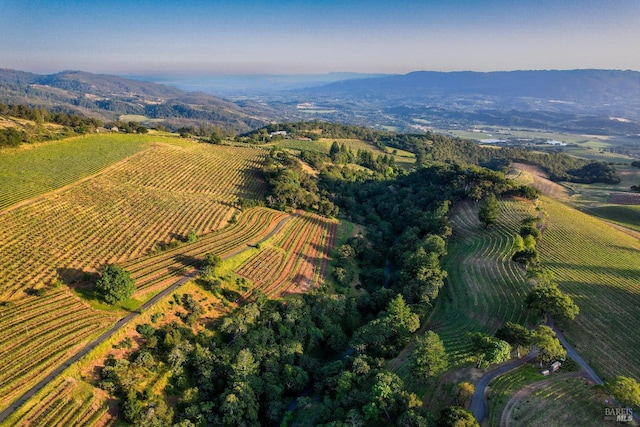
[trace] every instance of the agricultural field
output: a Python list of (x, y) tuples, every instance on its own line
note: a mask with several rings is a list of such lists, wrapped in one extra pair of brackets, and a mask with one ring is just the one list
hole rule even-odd
[[(108, 328), (117, 318), (112, 311), (96, 310), (68, 289), (65, 284), (74, 285), (107, 263), (124, 263), (169, 246), (184, 250), (172, 252), (170, 263), (158, 262), (156, 269), (166, 272), (189, 257), (220, 249), (221, 253), (245, 248), (246, 244), (259, 240), (269, 226), (275, 227), (274, 216), (286, 214), (265, 209), (263, 213), (242, 215), (235, 226), (208, 239), (204, 236), (226, 226), (237, 211), (238, 197), (259, 197), (264, 190), (264, 182), (255, 174), (268, 152), (259, 148), (239, 148), (190, 143), (182, 146), (157, 144), (98, 175), (4, 212), (0, 216), (0, 278), (0, 327), (2, 344), (0, 378), (0, 411), (9, 405), (12, 400), (56, 368), (59, 363), (80, 349), (82, 345)], [(145, 274), (157, 275), (154, 271), (135, 270), (143, 286), (141, 293), (159, 290), (155, 279), (141, 278)], [(188, 250), (187, 243), (180, 243), (192, 229), (201, 238)], [(144, 260), (138, 267), (145, 267)]]
[(640, 169), (627, 166), (619, 166), (621, 180), (621, 184), (596, 184), (558, 183), (548, 180), (545, 173), (539, 167), (514, 162), (512, 171), (509, 176), (524, 184), (530, 185), (540, 190), (542, 194), (557, 200), (563, 201), (580, 210), (636, 232), (640, 231), (640, 193), (623, 192), (636, 182), (640, 182)]
[(487, 388), (487, 399), (488, 405), (487, 426), (499, 426), (503, 412), (507, 403), (514, 394), (529, 384), (536, 383), (546, 378), (538, 372), (540, 370), (530, 364), (527, 364), (494, 379)]
[(511, 260), (511, 250), (515, 236), (518, 232), (523, 219), (538, 215), (533, 202), (512, 199), (500, 201), (500, 215), (496, 224), (485, 230), (478, 220), (477, 205), (467, 202), (457, 205), (450, 214), (453, 231), (453, 235), (448, 245), (448, 253), (444, 261), (444, 267), (448, 273), (447, 285), (442, 290), (434, 316), (437, 320), (428, 327), (439, 334), (449, 355), (452, 366), (465, 363), (469, 360), (470, 342), (466, 336), (466, 332), (481, 332), (492, 334), (505, 322), (512, 322), (525, 324), (532, 320), (523, 310), (523, 301), (530, 289), (525, 278), (525, 271), (521, 266)]
[(193, 272), (204, 258), (207, 253), (213, 253), (223, 258), (228, 258), (241, 251), (257, 244), (276, 231), (277, 226), (290, 218), (286, 213), (265, 208), (254, 208), (243, 213), (237, 222), (223, 229), (204, 235), (195, 242), (145, 257), (135, 259), (122, 265), (130, 272), (136, 283), (136, 295), (141, 295), (162, 289), (175, 281), (177, 277)]
[(515, 427), (520, 426), (543, 427), (555, 425), (580, 427), (585, 426), (612, 426), (620, 424), (605, 420), (605, 407), (603, 403), (606, 395), (596, 389), (589, 383), (581, 378), (570, 378), (558, 377), (548, 381), (544, 381), (538, 388), (535, 383), (531, 385), (532, 389), (511, 405), (508, 406), (500, 424), (489, 424), (494, 426)]
[(108, 395), (100, 389), (95, 388), (72, 377), (57, 379), (49, 393), (41, 397), (35, 406), (21, 416), (11, 420), (11, 425), (18, 427), (46, 427), (56, 425), (108, 426), (115, 425), (115, 420), (109, 412), (111, 408), (107, 405)]
[(309, 213), (301, 213), (284, 225), (273, 238), (261, 246), (260, 252), (248, 259), (236, 270), (237, 274), (254, 283), (254, 289), (259, 289), (269, 296), (274, 297), (285, 296), (292, 293), (300, 293), (318, 285), (326, 277), (330, 253), (335, 243), (337, 226), (337, 222)]
[(117, 319), (113, 314), (92, 309), (89, 305), (78, 298), (64, 286), (46, 288), (46, 293), (40, 296), (26, 295), (0, 306), (0, 359), (3, 365), (0, 374), (0, 411), (36, 383), (43, 379), (61, 363), (81, 349), (82, 345), (102, 332)]
[(561, 290), (569, 294), (580, 308), (580, 314), (575, 320), (562, 325), (566, 337), (581, 355), (598, 373), (606, 381), (617, 375), (625, 375), (640, 379), (640, 368), (637, 362), (640, 358), (640, 326), (640, 252), (640, 242), (637, 237), (624, 232), (603, 221), (583, 213), (552, 199), (544, 197), (541, 204), (548, 215), (543, 236), (538, 245), (542, 264), (552, 271)]
[(80, 179), (97, 173), (111, 165), (137, 153), (148, 147), (152, 141), (166, 141), (173, 142), (177, 139), (147, 135), (94, 134), (71, 138), (60, 141), (30, 144), (24, 144), (20, 147), (0, 150), (0, 212), (17, 203), (51, 191), (73, 183)]

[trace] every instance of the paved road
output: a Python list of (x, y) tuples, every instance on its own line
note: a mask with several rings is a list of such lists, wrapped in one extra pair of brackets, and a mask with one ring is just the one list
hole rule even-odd
[(584, 361), (573, 347), (569, 344), (564, 336), (555, 323), (552, 317), (548, 315), (548, 320), (547, 322), (548, 326), (552, 328), (556, 334), (557, 337), (565, 348), (567, 352), (567, 356), (571, 358), (576, 361), (595, 384), (602, 385), (603, 381), (588, 364)]
[[(105, 332), (77, 353), (69, 358), (34, 386), (22, 395), (0, 414), (0, 423), (10, 416), (17, 409), (51, 381), (74, 363), (86, 355), (96, 347), (108, 339), (119, 330), (160, 300), (174, 291), (179, 287), (199, 274), (199, 270), (184, 276), (168, 287), (163, 290), (140, 307), (139, 311), (135, 311), (122, 318), (111, 328)], [(274, 230), (261, 239), (257, 244), (264, 242), (278, 232), (285, 223), (296, 215), (291, 215), (280, 220)], [(251, 248), (246, 247), (232, 253), (222, 258), (227, 259)]]
[[(533, 350), (521, 359), (503, 365), (490, 372), (481, 377), (476, 386), (475, 391), (470, 404), (470, 409), (479, 423), (487, 416), (487, 410), (485, 396), (485, 390), (487, 385), (498, 376), (510, 371), (520, 366), (526, 362), (532, 359), (537, 355), (537, 351)], [(578, 363), (586, 375), (593, 383), (601, 385), (603, 381), (595, 372), (568, 342), (555, 323), (552, 317), (548, 316), (547, 325), (553, 329), (557, 337), (567, 351), (567, 355)]]
[(521, 358), (498, 367), (482, 376), (475, 386), (475, 391), (472, 397), (470, 405), (470, 410), (478, 422), (481, 423), (488, 413), (485, 396), (485, 391), (486, 387), (491, 381), (497, 377), (521, 366), (534, 358), (537, 354), (537, 350), (535, 348), (525, 356)]

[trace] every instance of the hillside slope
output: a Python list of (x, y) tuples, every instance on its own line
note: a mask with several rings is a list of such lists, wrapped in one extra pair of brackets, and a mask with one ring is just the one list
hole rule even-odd
[(264, 124), (264, 120), (255, 108), (239, 106), (233, 103), (202, 93), (191, 93), (169, 86), (127, 79), (118, 76), (97, 74), (79, 71), (65, 71), (49, 75), (42, 75), (7, 69), (0, 69), (0, 102), (8, 104), (25, 104), (33, 106), (41, 106), (67, 112), (77, 113), (105, 120), (115, 120), (124, 115), (138, 115), (154, 119), (164, 119), (167, 125), (177, 127), (203, 122), (238, 131), (246, 131)]

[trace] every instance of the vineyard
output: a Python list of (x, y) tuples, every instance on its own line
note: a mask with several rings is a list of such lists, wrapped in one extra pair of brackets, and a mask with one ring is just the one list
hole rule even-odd
[[(238, 197), (257, 197), (262, 193), (264, 184), (255, 172), (267, 153), (259, 148), (239, 148), (198, 144), (180, 146), (156, 144), (143, 152), (92, 178), (36, 199), (31, 203), (7, 211), (0, 216), (0, 301), (0, 382), (0, 410), (9, 405), (15, 398), (49, 373), (91, 338), (97, 336), (116, 320), (113, 315), (91, 308), (59, 282), (71, 284), (86, 277), (107, 263), (126, 263), (141, 284), (141, 293), (158, 290), (183, 268), (192, 265), (209, 251), (225, 255), (255, 243), (276, 227), (278, 220), (287, 214), (259, 208), (248, 212), (233, 225), (221, 231), (234, 214)], [(181, 243), (191, 229), (200, 237), (194, 244)], [(141, 258), (172, 242), (172, 250)]]
[(0, 359), (2, 363), (0, 374), (0, 410), (2, 410), (31, 386), (42, 379), (68, 357), (78, 351), (83, 343), (100, 333), (114, 321), (116, 317), (92, 309), (63, 287), (48, 289), (44, 296), (26, 296), (0, 307)]
[(580, 315), (573, 321), (563, 325), (567, 338), (581, 355), (606, 381), (617, 375), (626, 375), (640, 379), (640, 348), (637, 344), (640, 340), (640, 261), (640, 244), (637, 239), (597, 219), (550, 199), (543, 198), (543, 207), (549, 213), (547, 227), (538, 246), (543, 264), (553, 272), (560, 288), (571, 295), (580, 309)]
[(237, 274), (253, 282), (255, 289), (259, 289), (269, 296), (284, 296), (291, 293), (298, 293), (303, 292), (323, 281), (326, 276), (330, 253), (335, 243), (337, 226), (337, 222), (309, 213), (301, 213), (286, 223), (261, 251), (247, 260), (236, 270)]
[[(542, 427), (556, 425), (582, 427), (589, 426), (617, 425), (613, 422), (607, 422), (603, 419), (605, 415), (603, 401), (605, 397), (582, 378), (565, 378), (560, 377), (544, 382), (544, 386), (538, 388), (533, 385), (531, 392), (519, 400), (511, 407), (507, 407), (507, 412), (503, 418), (502, 426), (509, 427), (521, 426)], [(489, 425), (498, 425), (496, 422)]]
[(150, 142), (160, 140), (172, 140), (176, 138), (162, 138), (149, 136), (108, 134), (109, 135), (87, 135), (54, 142), (37, 144), (33, 146), (26, 146), (19, 149), (3, 150), (0, 157), (0, 211), (20, 202), (73, 183), (80, 179), (94, 174), (119, 161), (133, 155), (148, 146)]
[(163, 288), (175, 281), (176, 276), (185, 274), (195, 270), (196, 266), (202, 261), (207, 253), (214, 253), (222, 258), (226, 258), (248, 247), (255, 245), (275, 230), (280, 222), (288, 218), (286, 213), (265, 208), (253, 208), (242, 215), (238, 221), (229, 227), (203, 236), (196, 242), (150, 256), (136, 259), (124, 264), (125, 269), (130, 272), (136, 283), (136, 294), (143, 294), (154, 290)]
[(26, 427), (45, 427), (57, 425), (80, 426), (109, 426), (115, 424), (115, 420), (109, 412), (109, 408), (106, 404), (106, 394), (100, 390), (79, 382), (75, 378), (57, 379), (50, 392), (41, 398), (26, 414), (22, 414), (18, 419), (11, 420), (13, 426)]
[(110, 171), (0, 216), (0, 228), (7, 230), (0, 239), (0, 297), (13, 299), (18, 292), (26, 288), (52, 282), (58, 275), (65, 281), (78, 277), (82, 272), (94, 271), (106, 263), (120, 263), (149, 253), (158, 245), (183, 240), (191, 229), (200, 235), (219, 229), (229, 221), (238, 197), (258, 196), (263, 190), (263, 183), (254, 173), (255, 168), (264, 157), (264, 150), (197, 145), (187, 148), (164, 145), (157, 145)]
[(451, 214), (453, 234), (448, 246), (448, 255), (445, 259), (444, 267), (448, 273), (448, 279), (436, 309), (438, 321), (430, 326), (442, 339), (452, 364), (457, 365), (469, 360), (470, 342), (466, 336), (466, 332), (482, 332), (492, 334), (505, 322), (513, 322), (525, 324), (530, 320), (522, 308), (524, 299), (529, 290), (522, 267), (510, 260), (511, 250), (515, 235), (519, 230), (521, 221), (525, 218), (538, 215), (534, 207), (530, 202), (515, 200), (500, 201), (500, 214), (497, 224), (485, 230), (478, 220), (477, 206), (468, 202), (458, 204)]

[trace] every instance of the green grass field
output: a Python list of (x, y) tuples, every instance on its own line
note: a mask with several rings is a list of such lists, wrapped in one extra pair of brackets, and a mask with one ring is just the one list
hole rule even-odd
[(0, 211), (17, 203), (59, 188), (96, 173), (105, 168), (148, 147), (151, 142), (164, 138), (148, 135), (95, 134), (13, 149), (0, 150)]
[(488, 395), (487, 397), (489, 409), (488, 414), (488, 426), (499, 426), (502, 413), (507, 403), (513, 394), (525, 386), (545, 378), (533, 365), (526, 365), (498, 377), (491, 382), (488, 387)]
[(567, 338), (586, 361), (606, 380), (618, 375), (625, 375), (640, 379), (640, 345), (640, 269), (640, 241), (635, 237), (623, 232), (604, 222), (552, 199), (542, 197), (542, 206), (548, 214), (546, 228), (538, 247), (543, 265), (553, 272), (561, 290), (571, 295), (580, 309), (580, 314), (574, 321), (563, 324)]

